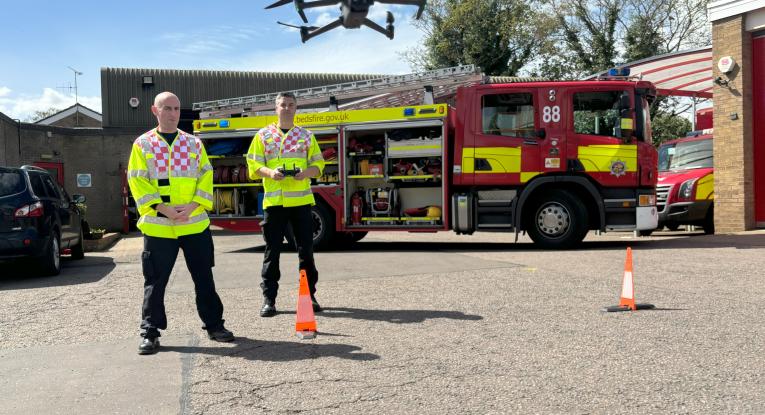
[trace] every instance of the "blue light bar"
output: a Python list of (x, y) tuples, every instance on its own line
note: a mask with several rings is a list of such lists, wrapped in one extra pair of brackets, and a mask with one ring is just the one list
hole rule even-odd
[(220, 120), (219, 123), (219, 127), (224, 128), (228, 128), (229, 126), (229, 120)]
[(621, 67), (617, 68), (613, 68), (609, 69), (608, 74), (608, 76), (617, 77), (626, 77), (630, 75), (630, 68), (628, 67)]
[(415, 109), (413, 108), (405, 108), (404, 111), (404, 116), (414, 116), (415, 114)]

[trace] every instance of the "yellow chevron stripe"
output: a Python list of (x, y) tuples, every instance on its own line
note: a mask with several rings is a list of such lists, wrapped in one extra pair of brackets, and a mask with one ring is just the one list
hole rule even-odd
[(695, 200), (714, 200), (714, 175), (715, 174), (711, 173), (698, 180), (696, 190)]
[(590, 146), (578, 146), (578, 158), (587, 172), (610, 172), (612, 164), (617, 161), (621, 161), (625, 163), (625, 172), (637, 172), (637, 145), (592, 145)]

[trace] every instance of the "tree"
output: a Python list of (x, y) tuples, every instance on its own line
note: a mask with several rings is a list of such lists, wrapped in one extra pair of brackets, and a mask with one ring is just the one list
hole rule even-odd
[(61, 110), (54, 107), (51, 107), (45, 110), (38, 110), (34, 112), (34, 113), (27, 117), (26, 122), (33, 123), (37, 121), (41, 120), (55, 114)]
[(652, 118), (652, 132), (653, 144), (658, 146), (660, 144), (665, 141), (685, 136), (691, 129), (691, 124), (689, 120), (681, 116), (661, 111), (658, 115)]
[(529, 63), (543, 44), (545, 35), (536, 24), (539, 16), (528, 0), (430, 0), (421, 20), (415, 23), (425, 34), (424, 47), (407, 50), (403, 55), (414, 69), (429, 69), (468, 64), (474, 64), (482, 68), (485, 74), (514, 76)]

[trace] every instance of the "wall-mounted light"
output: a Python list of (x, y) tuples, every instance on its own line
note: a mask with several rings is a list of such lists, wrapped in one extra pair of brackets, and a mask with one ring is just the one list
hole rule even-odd
[(154, 77), (150, 75), (146, 75), (142, 77), (142, 84), (145, 86), (149, 86), (154, 84), (153, 78)]
[(713, 82), (718, 85), (722, 87), (727, 87), (729, 83), (729, 79), (725, 79), (721, 76), (717, 76), (714, 80)]

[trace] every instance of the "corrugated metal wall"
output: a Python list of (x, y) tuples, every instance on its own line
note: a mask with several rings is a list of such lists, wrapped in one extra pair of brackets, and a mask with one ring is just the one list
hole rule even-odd
[[(149, 128), (157, 123), (150, 110), (154, 96), (163, 91), (171, 91), (180, 97), (182, 108), (190, 110), (193, 102), (212, 100), (275, 92), (375, 78), (383, 75), (359, 74), (287, 73), (195, 70), (142, 69), (133, 68), (101, 68), (102, 115), (104, 127), (132, 127)], [(144, 86), (142, 82), (143, 76), (153, 76), (154, 85)], [(133, 108), (128, 104), (131, 97), (139, 98), (140, 103), (137, 108)]]

